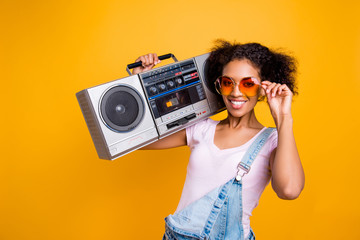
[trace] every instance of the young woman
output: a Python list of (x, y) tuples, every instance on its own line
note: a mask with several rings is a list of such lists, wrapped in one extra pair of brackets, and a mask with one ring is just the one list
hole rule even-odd
[[(298, 197), (304, 186), (304, 174), (293, 134), (293, 120), (291, 112), (292, 96), (296, 93), (295, 78), (296, 66), (293, 58), (285, 54), (273, 51), (257, 43), (241, 44), (218, 41), (212, 51), (208, 60), (208, 66), (207, 79), (222, 96), (229, 116), (221, 122), (207, 119), (145, 147), (142, 149), (163, 149), (188, 145), (191, 150), (183, 192), (176, 212), (166, 218), (166, 230), (163, 239), (256, 239), (250, 227), (249, 217), (256, 206), (264, 189), (271, 179), (272, 186), (277, 195), (282, 199), (294, 199)], [(258, 101), (266, 98), (276, 125), (276, 129), (264, 127), (256, 118), (254, 108)], [(133, 70), (134, 74), (151, 69), (160, 61), (155, 53), (138, 57), (137, 61), (142, 61), (143, 66)]]

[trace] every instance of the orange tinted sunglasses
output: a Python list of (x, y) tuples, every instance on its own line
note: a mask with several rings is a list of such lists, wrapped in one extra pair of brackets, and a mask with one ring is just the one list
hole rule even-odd
[[(253, 77), (245, 77), (239, 82), (238, 86), (241, 93), (249, 97), (252, 97), (257, 95), (259, 87), (260, 87), (260, 82), (257, 78)], [(225, 96), (229, 96), (236, 86), (236, 82), (230, 77), (226, 76), (221, 76), (215, 80), (215, 88), (218, 93)]]

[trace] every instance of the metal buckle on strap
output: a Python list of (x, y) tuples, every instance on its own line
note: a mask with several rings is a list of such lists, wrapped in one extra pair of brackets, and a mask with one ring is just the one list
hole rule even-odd
[(250, 171), (251, 168), (252, 167), (242, 162), (241, 161), (238, 165), (238, 170), (239, 168), (242, 169), (247, 173)]
[[(251, 168), (250, 166), (242, 162), (240, 162), (237, 167), (238, 170), (237, 175), (235, 179), (238, 181), (241, 181), (243, 176), (249, 172)], [(243, 172), (242, 174), (240, 170), (243, 170)]]

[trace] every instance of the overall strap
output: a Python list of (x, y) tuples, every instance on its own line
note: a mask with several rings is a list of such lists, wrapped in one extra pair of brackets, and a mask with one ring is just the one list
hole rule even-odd
[[(241, 199), (241, 188), (234, 187), (233, 183), (237, 181), (241, 181), (241, 179), (244, 175), (250, 171), (250, 168), (253, 162), (270, 135), (275, 129), (273, 128), (267, 128), (259, 134), (254, 141), (250, 146), (246, 152), (244, 156), (238, 166), (238, 173), (235, 179), (234, 178), (229, 181), (222, 187), (211, 211), (207, 219), (203, 230), (201, 234), (202, 239), (209, 239), (210, 234), (222, 210), (225, 203), (229, 204), (234, 206), (232, 200), (237, 199)], [(231, 211), (228, 216), (228, 217), (232, 218), (227, 220), (226, 224), (236, 224), (232, 226), (234, 226), (238, 224), (239, 215), (237, 215), (238, 211)], [(233, 195), (229, 199), (229, 194)], [(235, 194), (239, 198), (234, 198)], [(236, 206), (238, 202), (235, 201)], [(237, 219), (235, 222), (232, 220)], [(238, 236), (242, 236), (242, 233)]]
[(248, 149), (241, 161), (238, 165), (238, 172), (236, 178), (237, 181), (241, 181), (242, 177), (250, 171), (251, 167), (252, 164), (255, 159), (263, 146), (272, 132), (275, 131), (275, 128), (267, 128), (258, 136)]

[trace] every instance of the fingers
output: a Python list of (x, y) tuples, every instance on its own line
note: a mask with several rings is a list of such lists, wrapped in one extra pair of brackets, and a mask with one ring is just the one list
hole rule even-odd
[(264, 81), (260, 84), (262, 84), (262, 88), (265, 90), (268, 97), (274, 97), (277, 95), (281, 96), (283, 93), (290, 94), (291, 94), (291, 91), (286, 84), (275, 83), (267, 81)]
[(161, 62), (158, 57), (156, 53), (148, 53), (150, 54), (143, 55), (139, 57), (134, 61), (136, 62), (140, 62), (141, 60), (142, 66), (134, 68), (133, 70), (133, 74), (141, 73), (141, 72), (152, 69), (154, 66)]
[(283, 91), (288, 89), (287, 85), (285, 84), (284, 84), (280, 86), (278, 92), (279, 95), (281, 95)]
[(154, 65), (158, 65), (156, 64), (160, 63), (160, 61), (156, 53), (153, 53), (152, 56), (153, 61)]
[(278, 84), (274, 83), (269, 83), (268, 85), (267, 83), (266, 89), (265, 87), (266, 92), (268, 95), (271, 94), (272, 89), (274, 89), (274, 87)]
[(151, 67), (150, 68), (160, 63), (160, 61), (156, 53), (148, 53), (150, 54), (143, 55), (139, 57), (136, 61), (137, 62), (141, 61), (144, 68), (149, 67), (147, 68)]
[(271, 84), (271, 82), (266, 80), (261, 82), (262, 85), (266, 85), (266, 86)]
[(142, 63), (142, 66), (145, 67), (146, 66), (146, 62), (145, 55), (141, 56), (140, 55), (139, 59)]
[(281, 85), (280, 84), (276, 84), (272, 89), (271, 93), (272, 91), (272, 97), (275, 97), (276, 93), (277, 93), (279, 88)]

